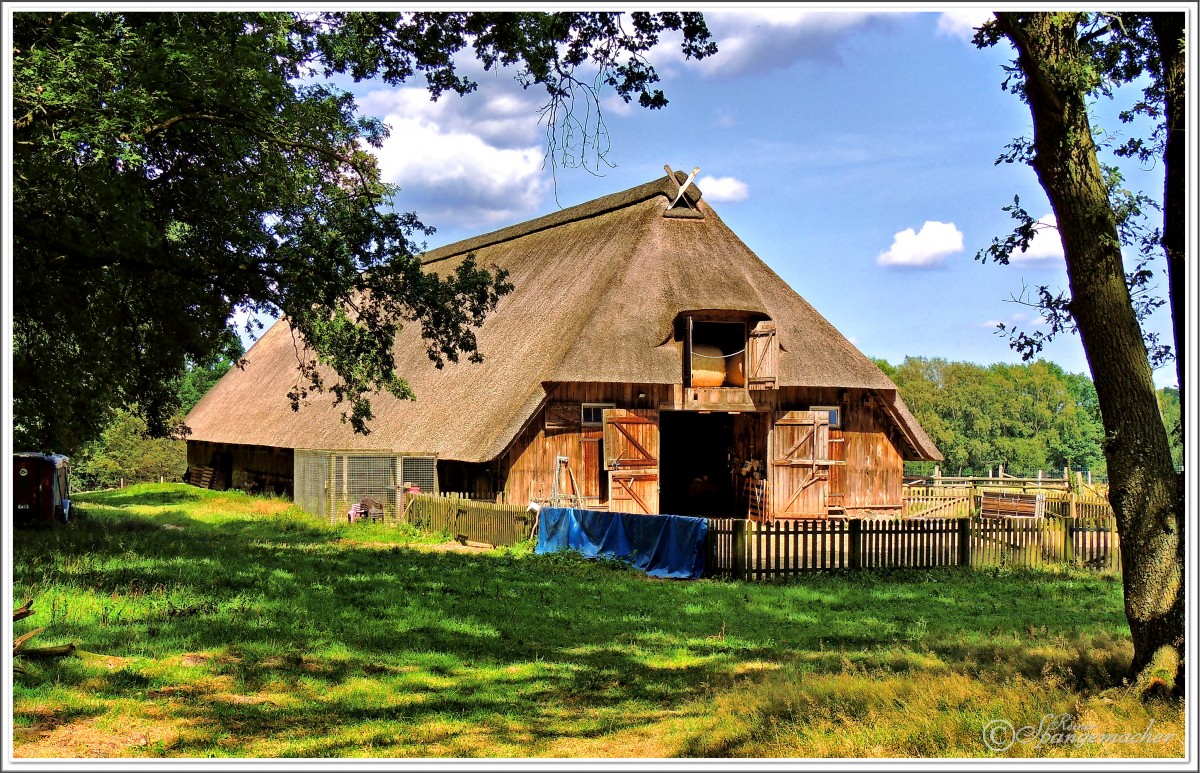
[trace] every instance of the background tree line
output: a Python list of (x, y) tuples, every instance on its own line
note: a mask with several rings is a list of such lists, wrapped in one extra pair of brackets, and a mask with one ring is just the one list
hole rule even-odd
[[(946, 458), (941, 465), (943, 475), (982, 476), (1002, 464), (1011, 474), (1035, 474), (1039, 470), (1060, 472), (1064, 468), (1090, 470), (1094, 476), (1107, 474), (1103, 448), (1104, 431), (1095, 387), (1088, 375), (1069, 373), (1057, 364), (1040, 359), (1031, 363), (982, 365), (936, 358), (908, 357), (897, 366), (879, 358), (875, 362), (896, 383), (902, 397)], [(1182, 464), (1179, 394), (1175, 387), (1158, 390), (1161, 412), (1172, 439), (1172, 454), (1177, 465)], [(930, 475), (935, 465), (931, 462), (911, 462), (906, 465), (907, 475)]]
[(222, 356), (208, 364), (192, 364), (184, 374), (173, 382), (173, 389), (179, 408), (169, 422), (172, 432), (165, 437), (153, 433), (135, 404), (116, 409), (98, 437), (82, 446), (72, 460), (73, 489), (81, 491), (117, 487), (123, 482), (127, 485), (143, 482), (181, 482), (187, 467), (183, 422), (187, 413), (233, 365), (234, 358), (242, 355), (240, 344), (235, 342), (229, 356)]

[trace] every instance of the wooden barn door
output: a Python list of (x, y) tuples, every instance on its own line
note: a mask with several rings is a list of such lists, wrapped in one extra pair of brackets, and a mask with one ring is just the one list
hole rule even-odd
[(823, 517), (828, 515), (829, 497), (829, 417), (826, 411), (790, 411), (777, 413), (772, 436), (772, 478), (771, 513), (774, 518)]
[(628, 409), (615, 408), (604, 410), (604, 468), (609, 471), (609, 502), (611, 511), (647, 514), (657, 514), (659, 506), (659, 434), (658, 413), (657, 409)]
[(776, 388), (779, 359), (779, 345), (775, 321), (765, 320), (755, 324), (748, 339), (745, 363), (748, 388), (754, 389), (772, 389)]

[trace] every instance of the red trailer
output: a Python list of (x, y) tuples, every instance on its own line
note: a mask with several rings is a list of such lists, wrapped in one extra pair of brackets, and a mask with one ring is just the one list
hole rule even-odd
[(68, 457), (62, 455), (24, 452), (14, 454), (13, 489), (15, 502), (14, 509), (14, 522), (19, 525), (37, 525), (67, 522), (70, 513), (69, 466)]

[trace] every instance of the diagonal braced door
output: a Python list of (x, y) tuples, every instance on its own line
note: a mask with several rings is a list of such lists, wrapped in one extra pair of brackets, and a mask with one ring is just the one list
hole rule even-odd
[(609, 471), (610, 510), (620, 512), (656, 514), (659, 508), (659, 436), (658, 413), (657, 409), (629, 409), (613, 408), (604, 410), (604, 468)]

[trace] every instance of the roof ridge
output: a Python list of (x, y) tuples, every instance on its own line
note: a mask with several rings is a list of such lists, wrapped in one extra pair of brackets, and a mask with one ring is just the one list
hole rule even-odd
[[(576, 221), (590, 218), (644, 201), (657, 195), (669, 199), (676, 193), (668, 184), (668, 178), (665, 174), (650, 181), (625, 190), (585, 202), (527, 221), (429, 250), (421, 256), (421, 265), (427, 265), (468, 253), (483, 248)], [(699, 200), (703, 194), (693, 182), (696, 191), (695, 200)], [(675, 180), (675, 189), (682, 183)]]

